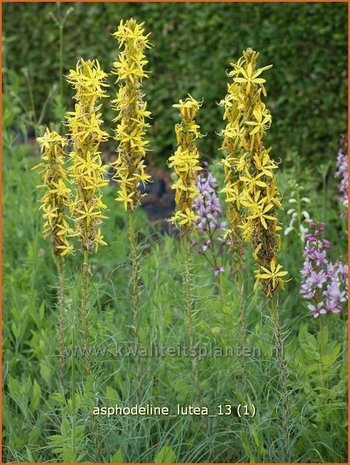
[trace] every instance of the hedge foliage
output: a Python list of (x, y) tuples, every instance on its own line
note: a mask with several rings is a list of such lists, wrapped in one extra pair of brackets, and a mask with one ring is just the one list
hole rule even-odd
[[(64, 67), (67, 72), (80, 57), (99, 59), (104, 70), (109, 71), (117, 56), (116, 41), (111, 36), (122, 18), (134, 17), (145, 22), (154, 46), (149, 53), (151, 77), (145, 84), (150, 109), (153, 115), (151, 142), (154, 153), (162, 159), (166, 159), (174, 148), (175, 140), (173, 128), (178, 114), (171, 105), (189, 92), (197, 99), (205, 98), (199, 121), (208, 137), (202, 140), (202, 153), (209, 158), (218, 156), (219, 139), (215, 134), (222, 126), (222, 110), (216, 103), (225, 96), (227, 78), (225, 72), (231, 62), (239, 58), (243, 49), (249, 46), (261, 52), (261, 65), (273, 63), (274, 67), (267, 74), (268, 105), (273, 115), (273, 124), (268, 136), (268, 143), (272, 144), (275, 157), (289, 160), (291, 153), (299, 155), (307, 164), (313, 158), (313, 163), (325, 155), (333, 157), (338, 145), (339, 133), (346, 131), (347, 91), (347, 3), (311, 3), (307, 4), (287, 3), (270, 4), (216, 3), (75, 3), (59, 5), (59, 14), (63, 14), (69, 7), (73, 9), (66, 22), (64, 33)], [(5, 66), (23, 76), (23, 68), (27, 68), (32, 81), (35, 105), (39, 111), (53, 84), (59, 81), (59, 31), (49, 13), (57, 14), (57, 5), (33, 3), (4, 3), (3, 8)], [(108, 123), (114, 115), (105, 103), (105, 117)], [(29, 99), (24, 79), (22, 99)], [(66, 107), (70, 106), (69, 91), (66, 86)], [(45, 119), (53, 118), (51, 105)], [(111, 77), (112, 94), (115, 88)]]

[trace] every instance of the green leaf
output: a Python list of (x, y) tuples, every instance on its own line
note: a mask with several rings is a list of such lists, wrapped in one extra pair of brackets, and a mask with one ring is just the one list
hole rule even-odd
[(73, 450), (69, 447), (65, 446), (62, 451), (62, 456), (63, 462), (69, 463), (73, 463), (77, 461), (76, 458), (76, 456)]
[(40, 373), (46, 383), (49, 387), (51, 386), (52, 370), (52, 368), (48, 360), (42, 360), (40, 364)]
[(328, 342), (328, 327), (324, 325), (323, 325), (321, 329), (318, 334), (318, 340), (321, 347), (326, 347)]
[(119, 449), (118, 449), (111, 458), (110, 463), (123, 463), (124, 461), (123, 455), (121, 450)]
[(246, 433), (242, 433), (240, 436), (241, 438), (241, 442), (245, 453), (248, 457), (250, 462), (257, 462), (256, 457), (253, 451), (251, 446), (252, 444), (252, 442), (250, 438), (248, 438)]
[(305, 361), (313, 360), (314, 361), (319, 359), (319, 351), (318, 344), (316, 339), (313, 335), (309, 333), (306, 324), (301, 324), (298, 337), (299, 344), (303, 351)]
[(29, 443), (32, 444), (37, 444), (39, 439), (42, 432), (41, 426), (39, 425), (34, 425), (29, 434)]
[(330, 352), (323, 355), (322, 359), (324, 364), (330, 366), (330, 367), (334, 365), (338, 357), (341, 350), (341, 344), (336, 344), (333, 348), (329, 348), (330, 350)]
[(33, 413), (37, 410), (39, 404), (41, 399), (41, 389), (39, 385), (35, 379), (33, 385), (32, 399), (30, 404), (30, 408)]
[(113, 388), (109, 386), (107, 386), (106, 391), (106, 397), (109, 403), (115, 403), (119, 401), (120, 399), (118, 392)]
[(251, 433), (253, 437), (255, 444), (258, 449), (260, 456), (263, 456), (265, 452), (264, 447), (262, 433), (257, 431), (255, 425), (251, 428)]
[(172, 448), (167, 446), (164, 446), (163, 448), (158, 451), (155, 457), (155, 463), (172, 463), (176, 461), (176, 455)]

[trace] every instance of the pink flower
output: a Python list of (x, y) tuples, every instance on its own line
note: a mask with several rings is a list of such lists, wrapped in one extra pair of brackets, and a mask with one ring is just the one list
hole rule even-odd
[(305, 236), (306, 242), (303, 254), (305, 260), (302, 268), (300, 272), (302, 277), (300, 293), (305, 300), (314, 302), (306, 305), (316, 319), (321, 314), (332, 313), (336, 314), (341, 312), (343, 305), (347, 300), (348, 277), (348, 265), (338, 261), (333, 263), (326, 258), (331, 245), (326, 239), (322, 239), (321, 236), (324, 231), (324, 226), (311, 221), (310, 226), (311, 230)]
[[(197, 177), (196, 184), (199, 194), (193, 203), (193, 210), (199, 217), (195, 224), (198, 232), (202, 234), (203, 239), (198, 241), (195, 245), (199, 254), (204, 255), (211, 264), (215, 277), (224, 270), (216, 265), (218, 252), (226, 243), (221, 232), (226, 229), (226, 223), (218, 221), (222, 212), (219, 200), (215, 190), (217, 185), (216, 179), (208, 170), (206, 165), (199, 173)], [(211, 252), (213, 260), (208, 259)]]
[(309, 304), (308, 307), (312, 314), (313, 314), (314, 318), (317, 318), (319, 315), (328, 313), (327, 312), (327, 311), (324, 307), (322, 302), (320, 302), (315, 305)]
[(348, 207), (348, 164), (347, 145), (346, 141), (344, 141), (341, 148), (339, 149), (337, 157), (337, 169), (335, 177), (340, 179), (339, 183), (338, 188), (340, 195), (339, 199), (342, 205), (347, 209)]
[(217, 276), (221, 273), (225, 272), (224, 271), (224, 268), (222, 267), (218, 267), (220, 268), (214, 268), (214, 275)]

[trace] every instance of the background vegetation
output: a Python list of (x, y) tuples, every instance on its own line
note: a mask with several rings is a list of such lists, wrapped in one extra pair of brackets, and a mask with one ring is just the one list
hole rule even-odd
[[(274, 67), (268, 74), (268, 105), (273, 116), (273, 124), (268, 136), (268, 143), (273, 143), (275, 156), (291, 163), (295, 152), (306, 165), (316, 164), (323, 159), (325, 153), (334, 153), (337, 149), (338, 135), (346, 129), (347, 75), (347, 4), (322, 3), (301, 5), (296, 3), (264, 4), (217, 3), (213, 4), (188, 3), (184, 4), (128, 3), (61, 4), (59, 13), (55, 4), (4, 4), (4, 69), (11, 70), (11, 74), (5, 73), (5, 87), (13, 81), (15, 72), (19, 79), (19, 97), (29, 110), (34, 106), (37, 119), (52, 88), (60, 79), (59, 30), (51, 15), (63, 17), (68, 10), (72, 9), (65, 23), (63, 59), (64, 73), (74, 66), (78, 58), (98, 58), (104, 71), (110, 72), (112, 63), (117, 57), (116, 42), (112, 36), (121, 18), (133, 17), (146, 22), (154, 46), (148, 54), (153, 77), (144, 84), (153, 120), (151, 135), (151, 146), (156, 156), (165, 161), (174, 145), (173, 126), (177, 117), (171, 105), (189, 92), (197, 99), (205, 98), (205, 108), (199, 122), (205, 132), (212, 135), (221, 128), (222, 112), (216, 104), (226, 93), (225, 71), (231, 62), (237, 60), (243, 50), (249, 46), (261, 52), (261, 66), (272, 63)], [(203, 155), (212, 159), (218, 155), (218, 141), (212, 136), (202, 146)], [(53, 117), (53, 105), (47, 105), (44, 120), (49, 122)], [(36, 96), (32, 102), (26, 79), (26, 75)], [(106, 118), (109, 122), (112, 117), (111, 110), (105, 105)], [(65, 104), (69, 106), (69, 93), (65, 85)]]
[[(38, 173), (30, 169), (38, 162), (38, 148), (28, 136), (42, 132), (44, 123), (60, 124), (65, 110), (72, 107), (68, 86), (63, 85), (64, 102), (60, 101), (60, 58), (66, 75), (78, 58), (98, 58), (107, 72), (117, 56), (116, 43), (111, 36), (121, 18), (145, 20), (155, 46), (149, 53), (152, 76), (144, 85), (152, 116), (151, 138), (152, 155), (163, 164), (175, 147), (174, 126), (178, 114), (170, 106), (189, 92), (206, 102), (198, 120), (207, 136), (201, 147), (201, 155), (211, 160), (210, 168), (222, 186), (222, 168), (218, 163), (220, 138), (214, 134), (222, 125), (222, 111), (216, 104), (226, 93), (225, 69), (248, 45), (261, 52), (261, 65), (275, 64), (267, 74), (267, 104), (274, 118), (266, 143), (273, 146), (272, 154), (283, 161), (277, 177), (286, 207), (279, 218), (285, 229), (290, 222), (289, 207), (306, 208), (301, 202), (288, 203), (297, 193), (310, 199), (306, 207), (312, 219), (326, 223), (326, 236), (332, 243), (331, 260), (346, 260), (346, 223), (338, 197), (335, 163), (340, 134), (346, 130), (347, 4), (60, 4), (3, 4), (4, 18), (3, 172), (4, 312), (3, 379), (4, 461), (174, 462), (278, 462), (287, 460), (303, 462), (345, 462), (347, 458), (346, 338), (347, 314), (325, 316), (322, 332), (319, 320), (314, 320), (299, 295), (303, 242), (295, 230), (283, 238), (281, 261), (293, 279), (280, 297), (280, 316), (286, 349), (289, 420), (287, 427), (281, 416), (281, 392), (276, 361), (271, 354), (274, 340), (265, 298), (253, 291), (251, 257), (248, 253), (244, 302), (247, 327), (247, 345), (256, 350), (245, 362), (245, 382), (242, 373), (242, 360), (234, 357), (208, 358), (199, 361), (201, 404), (213, 409), (219, 404), (253, 403), (257, 409), (256, 417), (242, 420), (235, 415), (207, 419), (186, 417), (170, 418), (91, 417), (92, 406), (137, 403), (170, 406), (193, 403), (191, 358), (148, 358), (144, 360), (141, 386), (135, 394), (135, 359), (115, 357), (115, 344), (130, 341), (132, 318), (129, 301), (129, 254), (125, 214), (114, 200), (116, 187), (112, 183), (104, 190), (109, 215), (102, 229), (108, 243), (92, 259), (93, 271), (90, 307), (92, 375), (85, 375), (83, 354), (75, 353), (79, 339), (78, 298), (80, 255), (71, 256), (66, 266), (67, 318), (65, 373), (63, 384), (58, 377), (58, 350), (57, 279), (50, 241), (42, 239), (42, 218), (39, 210)], [(174, 347), (184, 342), (182, 267), (184, 258), (177, 237), (164, 234), (158, 223), (150, 223), (140, 208), (137, 219), (139, 245), (142, 264), (142, 343)], [(237, 345), (239, 337), (239, 290), (230, 270), (232, 257), (223, 250), (222, 294), (214, 294), (215, 277), (201, 256), (194, 255), (197, 342), (227, 348)], [(64, 47), (60, 54), (59, 28), (51, 16), (63, 18), (71, 7), (63, 29)], [(112, 111), (105, 102), (103, 109), (106, 127), (111, 134)], [(290, 441), (287, 451), (282, 440), (287, 432)]]

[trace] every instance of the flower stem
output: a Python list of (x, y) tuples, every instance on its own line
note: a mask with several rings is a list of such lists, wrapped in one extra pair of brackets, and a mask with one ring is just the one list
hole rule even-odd
[(71, 407), (70, 411), (71, 421), (71, 448), (75, 457), (76, 451), (76, 425), (77, 421), (76, 394), (76, 386), (75, 363), (74, 351), (75, 341), (75, 324), (71, 324), (71, 340), (72, 344), (71, 361), (71, 378), (70, 387)]
[[(217, 273), (215, 283), (215, 288), (214, 293), (220, 297), (220, 299), (222, 298), (221, 289), (221, 273), (219, 263), (218, 261), (219, 255), (216, 250), (215, 246), (214, 235), (209, 221), (208, 228), (208, 233), (210, 245), (209, 247), (212, 253), (213, 259), (213, 263), (214, 271), (217, 270)], [(205, 206), (205, 201), (204, 204)]]
[(140, 289), (139, 285), (140, 277), (140, 267), (138, 257), (136, 233), (135, 214), (134, 210), (128, 213), (129, 225), (129, 237), (131, 253), (132, 279), (131, 277), (132, 295), (133, 326), (134, 342), (136, 351), (136, 375), (137, 385), (139, 388), (141, 381), (141, 370), (138, 352), (140, 343)]
[(89, 326), (88, 309), (89, 287), (89, 271), (88, 252), (84, 249), (83, 256), (82, 276), (81, 295), (81, 316), (82, 330), (84, 349), (87, 371), (89, 372), (91, 367), (89, 357)]
[(281, 414), (283, 437), (283, 446), (284, 454), (281, 460), (287, 463), (290, 461), (290, 448), (289, 425), (289, 409), (288, 398), (287, 375), (287, 369), (285, 355), (284, 345), (280, 323), (279, 317), (278, 300), (277, 294), (274, 294), (272, 298), (272, 304), (270, 308), (270, 314), (272, 322), (272, 327), (275, 339), (275, 354), (279, 376), (279, 383), (281, 387), (282, 394), (281, 399), (281, 408), (280, 410)]
[[(82, 284), (81, 307), (81, 314), (83, 338), (84, 347), (85, 363), (86, 372), (90, 375), (94, 376), (91, 363), (90, 356), (90, 345), (89, 341), (90, 337), (89, 324), (89, 257), (88, 252), (84, 250), (83, 258), (82, 277)], [(94, 416), (92, 414), (91, 418), (92, 424), (92, 434), (94, 445), (96, 449), (97, 453), (100, 453), (100, 448), (99, 435), (98, 431), (97, 422)], [(98, 396), (96, 395), (95, 384), (93, 387), (94, 397)], [(74, 367), (74, 358), (72, 361)], [(75, 396), (75, 390), (74, 393)]]
[(247, 374), (246, 359), (244, 353), (245, 353), (246, 337), (246, 321), (244, 301), (244, 275), (242, 269), (238, 274), (239, 299), (239, 321), (240, 339), (241, 361), (241, 374), (243, 385), (243, 391), (246, 392), (247, 388)]
[(319, 361), (320, 367), (319, 365), (320, 372), (320, 376), (321, 388), (324, 388), (324, 384), (323, 365), (323, 359), (324, 349), (323, 345), (324, 335), (324, 324), (323, 319), (321, 314), (319, 317), (320, 330), (319, 335)]
[(200, 397), (199, 386), (199, 375), (197, 359), (195, 355), (195, 345), (194, 322), (194, 304), (192, 291), (193, 285), (192, 286), (191, 253), (189, 235), (185, 233), (182, 236), (182, 249), (184, 253), (184, 276), (185, 298), (185, 312), (187, 320), (187, 327), (188, 347), (190, 355), (192, 359), (192, 371), (195, 389), (196, 400), (198, 401)]
[(59, 317), (59, 370), (61, 383), (63, 384), (64, 376), (64, 358), (65, 336), (65, 316), (64, 312), (65, 300), (65, 294), (64, 259), (60, 256), (55, 256), (58, 273), (59, 285), (58, 298), (57, 305)]
[(59, 25), (59, 63), (60, 83), (60, 96), (61, 100), (60, 104), (63, 105), (64, 93), (64, 88), (63, 81), (64, 77), (63, 70), (63, 32), (64, 26), (62, 21)]

